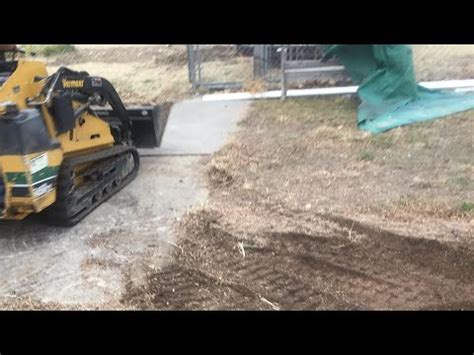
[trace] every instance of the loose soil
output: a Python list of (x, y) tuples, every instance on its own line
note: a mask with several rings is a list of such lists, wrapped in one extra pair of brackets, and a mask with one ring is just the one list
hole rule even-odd
[(129, 288), (122, 300), (123, 305), (147, 309), (265, 309), (274, 310), (297, 309), (474, 309), (474, 282), (473, 211), (468, 208), (473, 200), (473, 130), (472, 111), (439, 120), (411, 126), (374, 136), (359, 131), (355, 124), (356, 100), (345, 98), (257, 102), (228, 144), (207, 163), (210, 197), (205, 207), (189, 212), (177, 227), (178, 239), (173, 261), (161, 270), (150, 274), (142, 288)]

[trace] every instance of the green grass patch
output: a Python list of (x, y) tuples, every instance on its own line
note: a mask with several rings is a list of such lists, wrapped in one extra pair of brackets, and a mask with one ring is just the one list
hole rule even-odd
[(365, 150), (361, 152), (359, 156), (359, 160), (364, 161), (373, 161), (375, 158), (375, 156), (373, 152), (366, 150)]
[(460, 206), (461, 211), (465, 213), (473, 213), (474, 211), (474, 203), (472, 202), (463, 202)]
[(463, 188), (467, 188), (469, 185), (469, 179), (463, 176), (459, 176), (459, 177), (454, 178), (451, 180), (451, 184), (458, 187)]
[(33, 54), (47, 57), (61, 54), (74, 51), (75, 49), (73, 45), (67, 44), (62, 45), (26, 45), (25, 50), (27, 55), (33, 55)]

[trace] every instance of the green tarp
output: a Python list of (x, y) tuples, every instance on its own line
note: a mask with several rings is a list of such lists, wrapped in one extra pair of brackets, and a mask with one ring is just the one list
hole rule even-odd
[(386, 131), (400, 126), (441, 117), (474, 108), (474, 95), (470, 94), (427, 89), (418, 85), (415, 77), (411, 47), (404, 45), (332, 45), (327, 48), (326, 56), (336, 55), (345, 67), (354, 82), (359, 85), (358, 94), (362, 102), (358, 111), (358, 124), (361, 129), (375, 133)]

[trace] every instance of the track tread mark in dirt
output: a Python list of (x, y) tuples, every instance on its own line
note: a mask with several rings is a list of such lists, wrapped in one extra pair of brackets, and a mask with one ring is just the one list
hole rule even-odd
[(189, 251), (191, 255), (177, 255), (175, 263), (162, 272), (154, 275), (147, 287), (153, 298), (151, 308), (170, 309), (269, 309), (268, 301), (282, 309), (405, 309), (466, 307), (472, 309), (474, 289), (472, 278), (472, 253), (468, 250), (454, 249), (449, 245), (428, 241), (414, 241), (404, 236), (371, 234), (357, 242), (349, 241), (346, 236), (325, 237), (294, 233), (275, 233), (258, 236), (263, 246), (246, 248), (245, 258), (236, 246), (246, 241), (223, 230), (213, 221), (213, 226), (208, 225), (197, 235), (183, 239), (181, 245), (183, 249)]
[[(458, 246), (454, 247), (449, 243), (445, 243), (435, 240), (409, 237), (389, 231), (376, 228), (353, 219), (325, 214), (318, 215), (345, 228), (346, 228), (362, 234), (366, 234), (369, 238), (367, 242), (368, 247), (380, 247), (379, 243), (385, 247), (384, 251), (388, 253), (401, 255), (404, 259), (417, 266), (418, 268), (437, 276), (441, 274), (447, 278), (463, 282), (470, 284), (474, 284), (474, 253), (464, 246)], [(424, 257), (419, 256), (424, 253)], [(394, 261), (398, 259), (393, 258)]]
[[(425, 301), (434, 302), (440, 301), (437, 289), (441, 287), (455, 289), (458, 285), (442, 275), (437, 275), (431, 270), (419, 270), (418, 264), (411, 263), (411, 256), (397, 255), (397, 258), (390, 258), (390, 254), (385, 255), (385, 247), (383, 242), (370, 243), (370, 239), (364, 244), (354, 243), (343, 253), (326, 255), (324, 246), (328, 246), (334, 242), (334, 238), (328, 238), (322, 243), (311, 243), (311, 239), (317, 241), (322, 239), (317, 237), (300, 235), (296, 236), (282, 234), (283, 238), (277, 238), (280, 242), (286, 240), (298, 241), (304, 243), (304, 249), (311, 251), (314, 255), (307, 254), (300, 255), (302, 269), (295, 269), (301, 273), (305, 273), (330, 284), (338, 284), (337, 289), (343, 289), (345, 294), (349, 295), (351, 299), (366, 300), (367, 307), (384, 308), (416, 308), (420, 301), (420, 293), (427, 288), (431, 291), (424, 294)], [(418, 257), (423, 258), (430, 254), (432, 250), (422, 250)], [(285, 250), (302, 250), (293, 245)], [(313, 269), (312, 273), (304, 268), (310, 265)], [(272, 244), (272, 246), (281, 250), (286, 248)], [(391, 267), (387, 267), (387, 263), (392, 263)], [(352, 257), (360, 253), (360, 257)], [(439, 285), (433, 287), (434, 282)], [(361, 269), (367, 270), (361, 273)], [(456, 272), (459, 276), (459, 268)], [(456, 296), (455, 291), (452, 296)]]
[[(170, 267), (154, 275), (150, 281), (155, 281), (148, 285), (147, 291), (152, 293), (152, 303), (154, 308), (163, 309), (181, 309), (196, 308), (193, 306), (206, 305), (210, 309), (217, 308), (236, 308), (234, 309), (245, 308), (245, 304), (254, 303), (254, 307), (258, 307), (257, 295), (241, 285), (236, 285), (226, 282), (221, 282), (217, 279), (200, 271), (175, 265), (171, 265)], [(219, 304), (214, 306), (214, 300), (217, 295), (221, 300), (227, 298), (233, 300), (227, 304), (224, 302), (224, 307)], [(121, 300), (125, 303), (135, 303), (134, 296)], [(129, 291), (129, 295), (136, 295), (141, 292), (134, 289), (135, 293)]]

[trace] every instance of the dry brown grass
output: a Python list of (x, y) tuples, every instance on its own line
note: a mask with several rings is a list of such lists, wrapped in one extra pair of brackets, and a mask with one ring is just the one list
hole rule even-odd
[[(126, 45), (122, 46), (112, 45), (77, 45), (74, 51), (61, 53), (38, 59), (46, 61), (50, 72), (54, 71), (61, 65), (66, 65), (74, 69), (87, 71), (94, 75), (102, 76), (110, 80), (127, 103), (158, 103), (183, 99), (193, 95), (188, 77), (186, 46), (182, 45)], [(450, 46), (414, 45), (413, 49), (416, 74), (419, 81), (432, 80), (474, 78), (474, 46)], [(258, 92), (278, 87), (253, 77), (253, 58), (238, 56), (232, 46), (203, 46), (202, 81), (207, 82), (237, 82), (243, 84), (242, 91)], [(300, 84), (296, 87), (332, 86), (337, 85), (329, 80), (316, 83)], [(272, 76), (278, 77), (279, 69), (274, 67)]]
[(474, 45), (413, 45), (413, 51), (414, 63), (417, 80), (422, 81), (461, 79), (474, 79)]
[(235, 56), (225, 60), (219, 59), (206, 61), (202, 65), (202, 79), (206, 82), (245, 82), (253, 79), (253, 59), (248, 57), (241, 57)]
[(192, 94), (187, 71), (185, 46), (175, 46), (158, 45), (154, 46), (77, 46), (75, 51), (45, 58), (36, 58), (46, 62), (50, 73), (56, 71), (60, 65), (65, 65), (75, 70), (86, 71), (92, 75), (101, 76), (111, 81), (124, 101), (128, 104), (157, 104), (169, 101), (177, 101), (191, 96)]
[[(46, 62), (50, 73), (56, 71), (60, 65), (65, 65), (75, 70), (86, 71), (93, 75), (105, 77), (115, 86), (118, 92), (127, 104), (139, 104), (160, 103), (168, 101), (177, 101), (194, 95), (189, 84), (187, 61), (186, 46), (182, 45), (118, 46), (76, 46), (75, 51), (46, 57), (36, 58)], [(205, 57), (202, 66), (202, 81), (207, 82), (251, 82), (253, 78), (253, 59), (239, 56), (229, 52), (232, 47), (209, 46), (203, 52)]]
[[(303, 211), (305, 215), (309, 213), (350, 216), (384, 228), (392, 228), (407, 234), (424, 234), (434, 238), (449, 238), (450, 232), (465, 239), (474, 232), (474, 214), (470, 207), (474, 199), (474, 148), (472, 138), (474, 133), (473, 112), (469, 111), (437, 120), (400, 128), (382, 134), (374, 135), (358, 130), (356, 123), (357, 100), (348, 98), (316, 98), (285, 101), (261, 101), (254, 103), (252, 110), (240, 124), (240, 130), (229, 144), (217, 154), (209, 165), (211, 180), (224, 202), (242, 200), (244, 204), (261, 205), (282, 210)], [(232, 213), (227, 205), (225, 215)]]
[[(92, 75), (102, 76), (110, 80), (126, 103), (133, 104), (161, 103), (168, 101), (176, 101), (190, 97), (194, 94), (189, 83), (186, 48), (184, 45), (126, 46), (101, 46), (76, 46), (76, 51), (45, 57), (36, 58), (46, 62), (51, 73), (58, 69), (60, 65), (65, 65), (75, 70), (87, 71)], [(248, 57), (242, 57), (230, 52), (232, 47), (208, 46), (203, 50), (204, 58), (201, 75), (203, 82), (235, 82), (252, 83), (254, 90), (263, 90), (264, 86), (260, 83), (260, 89), (256, 88), (257, 82), (253, 80), (253, 59)]]
[(248, 92), (255, 93), (266, 91), (269, 87), (267, 83), (264, 80), (260, 79), (253, 79), (249, 80), (248, 80), (244, 82), (242, 87), (242, 91)]
[[(130, 63), (102, 63), (90, 62), (70, 66), (72, 69), (88, 71), (91, 75), (101, 76), (108, 79), (116, 88), (119, 94), (126, 103), (133, 104), (160, 103), (179, 100), (190, 96), (190, 90), (187, 75), (187, 69), (184, 67), (177, 68), (173, 66), (165, 65), (156, 66), (152, 64)], [(48, 66), (49, 72), (54, 72), (59, 67), (53, 66)]]

